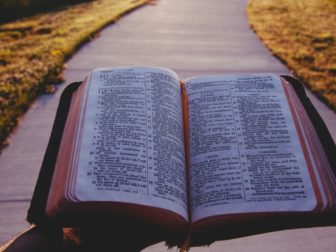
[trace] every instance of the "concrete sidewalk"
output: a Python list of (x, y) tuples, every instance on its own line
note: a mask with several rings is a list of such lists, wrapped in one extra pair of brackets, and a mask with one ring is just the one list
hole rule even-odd
[[(159, 0), (156, 5), (149, 5), (141, 8), (123, 18), (119, 21), (103, 30), (99, 38), (81, 48), (77, 54), (67, 63), (66, 78), (66, 83), (83, 79), (87, 72), (97, 67), (129, 65), (150, 65), (170, 68), (177, 72), (181, 78), (197, 75), (249, 72), (273, 72), (279, 74), (289, 74), (288, 70), (279, 61), (273, 57), (249, 28), (245, 12), (247, 0)], [(22, 120), (19, 126), (11, 138), (11, 145), (4, 150), (0, 157), (0, 245), (29, 225), (24, 221), (50, 133), (60, 94), (65, 85), (61, 85), (56, 95), (44, 95), (37, 100)], [(208, 248), (196, 248), (191, 251), (335, 251), (335, 244), (336, 227), (330, 227), (277, 232), (249, 237), (228, 241), (217, 242)], [(326, 121), (333, 136), (336, 140), (336, 115), (316, 99), (312, 97), (314, 103)], [(163, 244), (148, 247), (147, 251), (167, 251)]]

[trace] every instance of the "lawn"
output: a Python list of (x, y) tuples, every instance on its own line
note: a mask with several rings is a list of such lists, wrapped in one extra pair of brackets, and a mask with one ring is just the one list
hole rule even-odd
[(250, 0), (247, 11), (250, 24), (252, 28), (274, 55), (282, 61), (292, 70), (293, 74), (299, 78), (315, 93), (323, 100), (336, 112), (336, 0)]
[(122, 14), (149, 1), (147, 0), (97, 0), (75, 5), (60, 7), (56, 10), (0, 25), (0, 143), (4, 143), (10, 132), (17, 124), (20, 117), (38, 95), (44, 92), (52, 92), (54, 88), (53, 84), (58, 83), (62, 80), (62, 72), (65, 60), (71, 56), (79, 46), (93, 37), (95, 33), (108, 24), (118, 19)]

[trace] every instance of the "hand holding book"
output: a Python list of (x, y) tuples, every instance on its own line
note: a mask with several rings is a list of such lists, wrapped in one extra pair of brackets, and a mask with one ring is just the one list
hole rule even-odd
[[(57, 155), (55, 164), (48, 162), (51, 156), (47, 153), (44, 166), (51, 166), (52, 181), (49, 191), (36, 211), (37, 199), (33, 200), (29, 218), (35, 222), (48, 222), (74, 226), (89, 226), (96, 222), (102, 223), (110, 217), (121, 225), (124, 218), (135, 222), (139, 219), (139, 227), (146, 223), (179, 233), (192, 232), (199, 242), (203, 238), (196, 234), (207, 232), (215, 240), (288, 227), (303, 226), (313, 216), (326, 216), (335, 209), (336, 182), (333, 168), (335, 161), (331, 154), (335, 147), (326, 129), (320, 128), (317, 132), (317, 126), (324, 124), (308, 103), (303, 93), (283, 78), (272, 74), (229, 75), (196, 77), (181, 81), (175, 73), (168, 69), (149, 67), (119, 67), (94, 70), (69, 98), (69, 111), (60, 132), (60, 145), (55, 146)], [(237, 223), (249, 226), (251, 230), (237, 230)], [(292, 222), (283, 223), (281, 216)], [(218, 228), (225, 231), (219, 235)], [(37, 187), (36, 196), (41, 191)]]

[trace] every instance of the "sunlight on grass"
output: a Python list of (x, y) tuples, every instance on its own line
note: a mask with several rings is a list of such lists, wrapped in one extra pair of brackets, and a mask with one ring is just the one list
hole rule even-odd
[(311, 90), (317, 94), (330, 105), (330, 107), (336, 111), (336, 0), (250, 0), (248, 7), (248, 15), (251, 26), (261, 38), (268, 48), (292, 70), (294, 75), (300, 78)]
[(37, 95), (43, 92), (49, 92), (53, 90), (52, 84), (57, 83), (62, 79), (61, 74), (64, 67), (63, 63), (82, 43), (92, 38), (92, 35), (106, 25), (116, 20), (124, 13), (147, 2), (147, 0), (97, 0), (92, 2), (65, 7), (61, 10), (49, 13), (41, 14), (14, 22), (0, 25), (0, 143), (4, 141), (10, 132), (17, 123), (18, 118), (27, 108)]

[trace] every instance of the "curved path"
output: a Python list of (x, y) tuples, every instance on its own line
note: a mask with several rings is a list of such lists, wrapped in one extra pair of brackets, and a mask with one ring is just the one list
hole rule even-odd
[[(137, 65), (150, 65), (166, 67), (175, 70), (181, 78), (197, 75), (243, 72), (273, 72), (279, 74), (289, 74), (289, 70), (273, 57), (249, 28), (245, 12), (247, 0), (159, 0), (156, 4), (143, 7), (103, 30), (99, 38), (81, 48), (77, 54), (67, 63), (66, 78), (66, 83), (78, 80), (82, 80), (87, 72), (94, 68), (104, 66)], [(47, 143), (60, 94), (65, 85), (61, 85), (56, 95), (44, 95), (38, 99), (24, 117), (12, 137), (10, 146), (4, 150), (0, 157), (0, 244), (21, 231), (29, 225), (24, 221), (26, 213)], [(216, 242), (208, 248), (195, 248), (191, 251), (334, 251), (336, 244), (335, 238), (336, 228), (330, 227), (277, 232), (228, 241)], [(336, 115), (312, 96), (313, 101), (326, 121), (336, 140)], [(167, 251), (163, 244), (159, 244), (146, 249), (146, 251)]]

